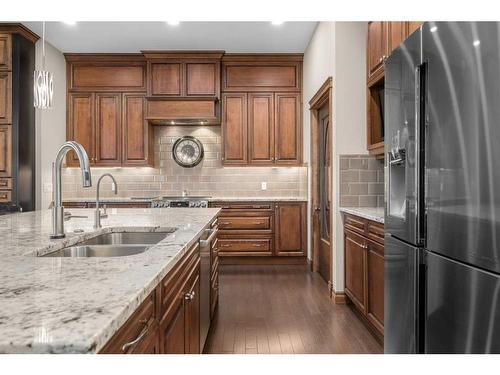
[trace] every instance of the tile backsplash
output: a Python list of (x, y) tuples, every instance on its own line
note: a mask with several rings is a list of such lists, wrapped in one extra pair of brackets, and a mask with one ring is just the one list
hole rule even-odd
[[(307, 167), (221, 167), (221, 127), (205, 127), (155, 126), (154, 143), (155, 168), (144, 167), (130, 168), (92, 168), (93, 187), (84, 189), (81, 185), (79, 168), (65, 168), (63, 172), (63, 199), (74, 198), (86, 198), (95, 197), (95, 187), (98, 179), (103, 173), (110, 172), (116, 178), (118, 185), (118, 197), (148, 197), (164, 195), (180, 195), (184, 189), (191, 195), (223, 196), (228, 197), (238, 196), (291, 197), (307, 197)], [(190, 135), (197, 137), (204, 145), (204, 159), (199, 165), (193, 168), (183, 168), (177, 165), (173, 159), (171, 153), (173, 144), (179, 136)], [(101, 189), (101, 197), (115, 197), (111, 190), (111, 179), (103, 179)], [(267, 182), (267, 190), (261, 190), (261, 182)]]
[(367, 155), (340, 155), (340, 206), (345, 207), (384, 207), (384, 165), (382, 160), (378, 160), (371, 156)]

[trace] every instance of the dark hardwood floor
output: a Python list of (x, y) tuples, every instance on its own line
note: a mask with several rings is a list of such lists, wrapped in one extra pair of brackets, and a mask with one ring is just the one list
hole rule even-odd
[(264, 354), (323, 353), (382, 353), (383, 349), (351, 309), (345, 305), (335, 305), (328, 297), (327, 286), (320, 276), (309, 271), (307, 266), (269, 265), (222, 265), (220, 269), (219, 281), (220, 289), (219, 305), (205, 348), (206, 353)]

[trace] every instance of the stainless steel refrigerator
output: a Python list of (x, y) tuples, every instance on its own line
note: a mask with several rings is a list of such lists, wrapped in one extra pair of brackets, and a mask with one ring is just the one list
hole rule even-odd
[(384, 116), (386, 155), (385, 270), (385, 311), (384, 344), (386, 353), (500, 353), (500, 23), (474, 22), (427, 22), (390, 55), (385, 64), (385, 112)]

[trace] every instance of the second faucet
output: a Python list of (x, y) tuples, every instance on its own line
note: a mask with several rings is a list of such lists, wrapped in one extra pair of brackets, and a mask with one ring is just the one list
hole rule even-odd
[(100, 203), (99, 198), (100, 184), (102, 179), (107, 176), (111, 178), (113, 182), (112, 187), (112, 189), (115, 195), (116, 195), (118, 191), (117, 187), (117, 183), (114, 177), (109, 173), (105, 173), (98, 179), (96, 191), (96, 205), (94, 221), (94, 229), (98, 229), (102, 227), (101, 223)]

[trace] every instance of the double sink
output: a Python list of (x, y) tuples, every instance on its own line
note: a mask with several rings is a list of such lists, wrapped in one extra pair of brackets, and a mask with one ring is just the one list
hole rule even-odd
[(145, 252), (150, 247), (158, 243), (174, 232), (175, 227), (167, 230), (156, 232), (122, 232), (106, 233), (80, 242), (72, 246), (67, 247), (42, 255), (45, 257), (110, 257), (129, 256)]

